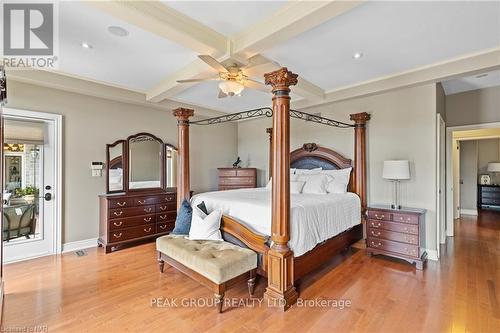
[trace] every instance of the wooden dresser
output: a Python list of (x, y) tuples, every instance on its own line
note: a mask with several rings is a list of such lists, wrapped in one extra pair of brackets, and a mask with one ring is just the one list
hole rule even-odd
[(411, 263), (415, 263), (417, 269), (422, 270), (427, 259), (427, 253), (422, 250), (423, 240), (425, 233), (425, 210), (412, 208), (404, 208), (400, 210), (394, 210), (384, 206), (372, 206), (367, 209), (366, 238), (367, 251), (369, 255), (380, 254), (403, 259)]
[(176, 217), (176, 192), (149, 192), (147, 193), (127, 193), (102, 195), (99, 197), (100, 203), (100, 216), (99, 237), (98, 241), (100, 245), (105, 247), (105, 252), (107, 253), (140, 243), (150, 241), (173, 230)]
[(478, 185), (478, 208), (487, 209), (492, 208), (496, 208), (500, 207), (500, 185)]
[(257, 168), (218, 168), (219, 180), (218, 190), (225, 190), (245, 188), (255, 188), (257, 183)]

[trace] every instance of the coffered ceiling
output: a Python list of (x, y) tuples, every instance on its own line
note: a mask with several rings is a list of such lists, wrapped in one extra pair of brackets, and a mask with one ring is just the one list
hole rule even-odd
[[(180, 102), (223, 112), (233, 112), (270, 105), (271, 94), (246, 88), (240, 97), (217, 99), (217, 81), (194, 84), (177, 84), (177, 80), (217, 74), (196, 56), (207, 53), (222, 62), (246, 64), (251, 56), (261, 55), (273, 62), (253, 69), (252, 78), (263, 82), (263, 73), (285, 66), (299, 75), (299, 85), (292, 87), (294, 108), (305, 108), (334, 101), (406, 86), (452, 79), (500, 69), (500, 2), (462, 1), (429, 2), (323, 1), (178, 1), (93, 1), (85, 2), (63, 1), (59, 6), (60, 29), (60, 70), (66, 77), (73, 76), (141, 93), (144, 103), (162, 105)], [(121, 37), (108, 33), (109, 26), (117, 26), (127, 30), (128, 36)], [(81, 43), (89, 43), (91, 48), (82, 48)]]

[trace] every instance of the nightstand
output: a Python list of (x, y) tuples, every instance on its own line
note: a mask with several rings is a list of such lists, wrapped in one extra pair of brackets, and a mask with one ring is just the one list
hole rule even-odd
[(372, 206), (367, 209), (366, 237), (366, 250), (369, 255), (375, 255), (380, 254), (405, 260), (411, 263), (415, 263), (417, 269), (422, 270), (427, 259), (427, 254), (421, 247), (423, 243), (423, 238), (425, 234), (425, 209), (405, 208), (398, 210), (394, 210), (387, 206)]

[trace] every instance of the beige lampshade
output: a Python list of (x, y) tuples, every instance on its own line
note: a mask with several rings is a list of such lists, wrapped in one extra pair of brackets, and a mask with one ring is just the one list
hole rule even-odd
[(390, 160), (384, 161), (383, 168), (383, 179), (398, 180), (410, 179), (410, 174), (409, 161), (405, 160)]
[(489, 162), (487, 168), (487, 172), (500, 172), (500, 162)]

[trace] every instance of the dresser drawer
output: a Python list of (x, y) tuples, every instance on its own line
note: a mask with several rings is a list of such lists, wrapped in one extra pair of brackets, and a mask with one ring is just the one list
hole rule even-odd
[(384, 211), (373, 210), (369, 210), (368, 213), (368, 217), (371, 219), (388, 221), (392, 221), (392, 213)]
[(241, 177), (255, 177), (256, 175), (256, 170), (254, 169), (236, 169), (236, 176)]
[(108, 202), (109, 208), (123, 208), (132, 206), (132, 200), (127, 198), (122, 198), (124, 199), (109, 199)]
[(384, 230), (371, 228), (367, 228), (367, 236), (370, 237), (375, 237), (384, 239), (389, 240), (411, 244), (418, 245), (418, 237), (419, 236), (410, 234)]
[(112, 219), (128, 217), (140, 215), (144, 215), (148, 214), (155, 213), (155, 208), (154, 204), (149, 206), (135, 207), (129, 208), (113, 209), (109, 210), (109, 218)]
[(166, 203), (164, 204), (157, 204), (156, 207), (156, 211), (157, 213), (168, 212), (176, 212), (176, 203), (170, 203), (172, 204)]
[(176, 201), (176, 194), (170, 194), (166, 195), (163, 195), (157, 196), (157, 201), (155, 202), (159, 204), (164, 203), (175, 203)]
[(417, 215), (409, 214), (397, 213), (393, 213), (393, 221), (396, 222), (407, 223), (414, 224), (418, 224), (419, 220), (419, 216)]
[(491, 192), (495, 193), (500, 194), (500, 186), (482, 186), (481, 188), (483, 192)]
[(247, 177), (223, 177), (219, 179), (219, 184), (222, 185), (253, 185), (255, 182), (255, 178)]
[(110, 230), (114, 230), (126, 228), (155, 222), (156, 216), (154, 215), (143, 215), (145, 216), (129, 217), (130, 218), (114, 219), (109, 221), (109, 228)]
[(169, 232), (173, 230), (175, 226), (175, 222), (162, 222), (156, 224), (156, 233), (160, 233)]
[(419, 231), (417, 225), (413, 225), (401, 223), (397, 223), (375, 220), (368, 220), (367, 225), (367, 227), (398, 232), (404, 233), (408, 233), (416, 235), (418, 235)]
[(109, 243), (124, 241), (122, 240), (127, 240), (135, 238), (138, 238), (150, 235), (154, 235), (156, 231), (155, 224), (148, 224), (146, 225), (138, 226), (125, 229), (116, 230), (109, 233)]
[(410, 257), (419, 258), (419, 250), (418, 246), (397, 242), (382, 239), (378, 238), (367, 238), (367, 246), (371, 248), (390, 252), (399, 254)]
[(158, 198), (149, 196), (147, 197), (139, 197), (133, 198), (133, 205), (136, 206), (140, 206), (153, 205), (157, 203), (157, 199)]
[(175, 222), (176, 218), (176, 212), (167, 212), (165, 213), (160, 213), (156, 214), (156, 222), (160, 223), (161, 222)]
[(219, 169), (218, 172), (220, 177), (233, 177), (237, 176), (237, 169)]

